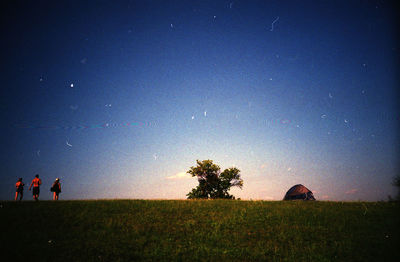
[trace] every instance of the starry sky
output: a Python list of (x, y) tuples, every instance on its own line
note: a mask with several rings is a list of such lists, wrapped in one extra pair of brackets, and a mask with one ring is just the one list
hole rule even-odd
[[(0, 98), (1, 134), (0, 200), (13, 200), (17, 178), (22, 177), (28, 186), (37, 172), (43, 182), (40, 199), (51, 199), (50, 186), (57, 176), (61, 179), (62, 188), (61, 199), (137, 198), (152, 199), (182, 199), (197, 184), (197, 180), (184, 173), (199, 160), (211, 159), (223, 169), (234, 166), (239, 167), (244, 183), (244, 188), (231, 190), (232, 194), (243, 199), (280, 200), (291, 186), (300, 183), (309, 188), (318, 200), (345, 201), (365, 200), (369, 201), (386, 200), (388, 195), (396, 195), (396, 189), (391, 185), (393, 177), (399, 173), (399, 154), (398, 65), (399, 51), (396, 22), (396, 7), (389, 1), (158, 1), (9, 1), (1, 3), (1, 94)], [(24, 199), (33, 199), (26, 185)]]

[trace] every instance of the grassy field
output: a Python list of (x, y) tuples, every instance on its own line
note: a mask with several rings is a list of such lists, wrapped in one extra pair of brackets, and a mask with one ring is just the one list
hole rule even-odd
[[(398, 204), (385, 202), (298, 202), (232, 201), (232, 200), (214, 200), (214, 201), (150, 201), (150, 200), (51, 201), (0, 202), (1, 248), (0, 261), (400, 261)], [(12, 260), (1, 259), (1, 257), (12, 258)]]

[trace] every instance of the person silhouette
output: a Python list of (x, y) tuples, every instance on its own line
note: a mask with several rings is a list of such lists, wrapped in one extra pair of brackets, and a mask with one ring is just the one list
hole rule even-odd
[(36, 201), (38, 201), (39, 196), (40, 192), (40, 186), (42, 183), (41, 179), (39, 178), (39, 174), (36, 174), (34, 179), (32, 181), (30, 185), (29, 190), (30, 192), (32, 185), (33, 187), (32, 193), (33, 195), (33, 199)]
[(56, 179), (51, 188), (51, 190), (53, 193), (53, 200), (58, 200), (59, 198), (59, 193), (61, 193), (61, 186), (59, 178), (56, 178)]
[(21, 201), (23, 197), (24, 183), (22, 182), (22, 178), (19, 178), (15, 186), (16, 187), (15, 200), (16, 202), (18, 198), (19, 195), (19, 201)]

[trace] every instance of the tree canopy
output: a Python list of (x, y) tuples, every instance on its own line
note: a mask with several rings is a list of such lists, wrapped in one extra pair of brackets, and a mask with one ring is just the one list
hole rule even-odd
[(201, 161), (197, 160), (197, 166), (193, 166), (187, 172), (198, 179), (199, 185), (187, 194), (188, 199), (207, 199), (209, 198), (214, 199), (219, 198), (230, 199), (234, 199), (234, 196), (228, 193), (231, 187), (236, 187), (243, 188), (243, 181), (240, 176), (240, 170), (235, 167), (233, 167), (226, 169), (221, 173), (221, 169), (218, 165), (214, 164), (212, 160), (205, 160)]

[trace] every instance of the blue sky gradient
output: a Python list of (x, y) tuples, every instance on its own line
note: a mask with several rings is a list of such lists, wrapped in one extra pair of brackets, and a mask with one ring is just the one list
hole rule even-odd
[[(183, 175), (197, 160), (212, 159), (223, 169), (233, 166), (240, 168), (244, 183), (243, 190), (233, 190), (234, 195), (243, 199), (280, 200), (292, 185), (300, 183), (309, 188), (319, 200), (382, 200), (397, 192), (390, 182), (398, 172), (399, 140), (397, 135), (399, 122), (398, 99), (398, 49), (395, 6), (389, 1), (120, 1), (12, 1), (2, 9), (1, 30), (4, 40), (2, 44), (1, 144), (1, 173), (0, 199), (13, 199), (15, 181), (21, 176), (28, 185), (37, 172), (43, 180), (41, 199), (51, 199), (49, 188), (56, 177), (60, 177), (63, 188), (62, 199), (125, 198), (183, 198), (197, 183), (196, 179)], [(26, 189), (24, 199), (32, 199)]]

